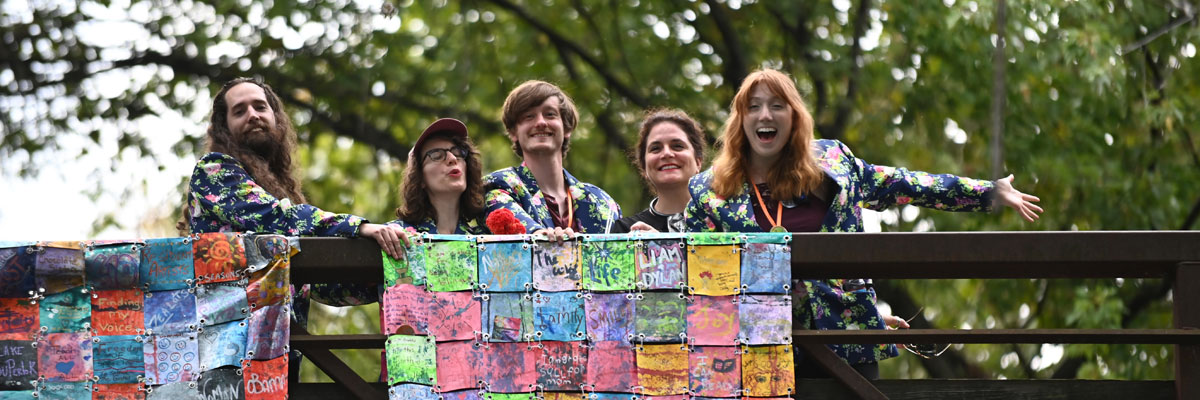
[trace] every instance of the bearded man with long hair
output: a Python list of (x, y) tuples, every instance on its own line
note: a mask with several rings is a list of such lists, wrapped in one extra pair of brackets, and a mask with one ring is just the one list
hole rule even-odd
[[(297, 143), (296, 133), (278, 97), (268, 85), (256, 79), (238, 78), (225, 84), (215, 96), (207, 134), (207, 154), (197, 162), (190, 180), (185, 214), (179, 230), (194, 234), (212, 232), (250, 232), (280, 234), (290, 236), (333, 236), (374, 238), (391, 257), (401, 258), (408, 239), (399, 227), (371, 223), (359, 216), (329, 212), (307, 204), (293, 158)], [(354, 305), (378, 301), (378, 289), (372, 286), (350, 285), (315, 285), (311, 288), (301, 288), (293, 303), (297, 323), (302, 327), (306, 325), (309, 297), (330, 305)], [(295, 378), (298, 371), (299, 354), (293, 354), (290, 371)]]

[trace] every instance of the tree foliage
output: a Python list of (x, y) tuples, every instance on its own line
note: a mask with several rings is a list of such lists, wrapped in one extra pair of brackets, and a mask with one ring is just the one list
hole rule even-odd
[[(37, 174), (39, 153), (56, 150), (66, 138), (83, 138), (96, 148), (116, 141), (124, 157), (158, 157), (145, 143), (154, 134), (138, 122), (165, 115), (182, 115), (201, 127), (218, 84), (236, 76), (261, 76), (284, 97), (301, 135), (305, 189), (314, 204), (379, 220), (392, 220), (407, 149), (425, 125), (442, 116), (464, 119), (482, 150), (485, 168), (496, 169), (517, 163), (498, 117), (506, 92), (527, 78), (558, 82), (577, 102), (582, 116), (566, 163), (574, 175), (608, 189), (628, 212), (642, 209), (650, 197), (627, 158), (641, 114), (650, 107), (678, 107), (694, 115), (715, 139), (739, 82), (747, 73), (764, 66), (791, 72), (815, 115), (819, 137), (841, 139), (866, 161), (923, 170), (989, 178), (988, 113), (994, 93), (1005, 98), (1004, 169), (1016, 175), (1018, 188), (1041, 196), (1046, 212), (1038, 224), (1025, 224), (1013, 213), (971, 216), (906, 209), (884, 215), (884, 230), (1192, 229), (1200, 212), (1200, 148), (1193, 132), (1200, 103), (1200, 63), (1196, 62), (1195, 6), (1186, 2), (1008, 0), (1005, 38), (1006, 80), (1001, 94), (991, 92), (996, 7), (992, 1), (795, 1), (699, 0), (684, 2), (633, 0), (291, 1), (102, 0), (77, 2), (4, 3), (0, 23), (0, 157), (17, 161), (22, 177)], [(943, 327), (1169, 327), (1168, 285), (1158, 280), (1093, 281), (1012, 281), (882, 282), (881, 295), (901, 316), (919, 314), (914, 323)], [(1053, 346), (971, 345), (929, 362), (911, 357), (885, 363), (885, 376), (1170, 377), (1170, 354), (1161, 346), (1071, 346), (1056, 360)], [(202, 128), (192, 127), (174, 151), (194, 155), (202, 149)]]

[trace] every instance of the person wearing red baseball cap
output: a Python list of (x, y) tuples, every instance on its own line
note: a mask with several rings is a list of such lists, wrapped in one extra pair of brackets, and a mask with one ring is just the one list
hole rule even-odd
[(484, 192), (481, 179), (481, 163), (478, 150), (469, 139), (467, 127), (459, 119), (443, 118), (436, 121), (424, 130), (409, 152), (404, 181), (400, 188), (403, 203), (396, 211), (397, 219), (388, 223), (403, 227), (409, 234), (422, 233), (445, 234), (480, 234), (487, 233), (481, 217), (484, 207)]

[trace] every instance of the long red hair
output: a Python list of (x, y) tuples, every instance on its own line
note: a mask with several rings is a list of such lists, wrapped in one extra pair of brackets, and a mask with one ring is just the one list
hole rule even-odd
[(757, 84), (765, 85), (773, 94), (786, 101), (792, 112), (793, 123), (790, 139), (781, 152), (781, 156), (768, 174), (767, 181), (771, 191), (771, 197), (777, 199), (792, 199), (817, 190), (824, 176), (811, 150), (814, 138), (812, 117), (790, 77), (783, 73), (772, 69), (763, 69), (752, 73), (746, 77), (732, 102), (730, 115), (726, 121), (719, 142), (720, 150), (713, 164), (713, 189), (719, 197), (728, 198), (740, 195), (748, 178), (750, 146), (743, 128), (751, 94)]

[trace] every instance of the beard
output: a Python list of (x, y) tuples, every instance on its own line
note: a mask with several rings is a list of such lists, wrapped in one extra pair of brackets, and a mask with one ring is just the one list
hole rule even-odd
[[(244, 132), (236, 136), (237, 140), (241, 145), (257, 154), (265, 159), (271, 159), (274, 154), (282, 150), (283, 145), (282, 136), (277, 127), (272, 127), (264, 125), (259, 125), (250, 127)], [(259, 129), (259, 131), (254, 130)]]

